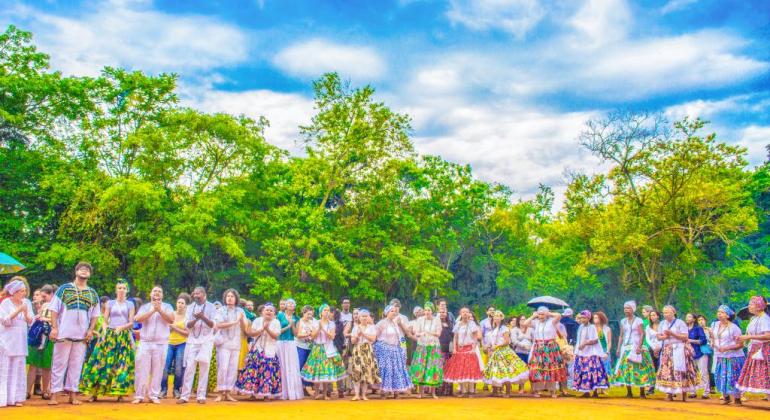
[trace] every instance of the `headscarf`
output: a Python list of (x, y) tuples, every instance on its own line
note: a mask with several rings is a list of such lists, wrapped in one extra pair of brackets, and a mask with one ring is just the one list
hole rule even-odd
[(761, 310), (763, 310), (766, 308), (767, 304), (766, 300), (761, 296), (753, 296), (750, 300), (749, 304), (753, 304)]
[(415, 315), (420, 311), (423, 309), (419, 306), (415, 306), (413, 310), (413, 315)]
[(547, 314), (551, 311), (545, 306), (541, 306), (537, 308), (537, 313), (539, 314), (544, 313), (542, 314)]
[(295, 305), (296, 308), (296, 302), (293, 298), (289, 298), (285, 300), (286, 304), (291, 303)]
[(5, 285), (4, 290), (8, 295), (12, 295), (21, 290), (26, 288), (26, 285), (20, 280), (14, 280)]
[(371, 315), (369, 310), (367, 309), (362, 309), (364, 308), (360, 309), (359, 310), (359, 316), (362, 315)]
[(633, 300), (628, 300), (630, 301), (627, 301), (623, 304), (624, 308), (627, 307), (631, 308), (632, 312), (636, 312), (637, 307), (637, 303)]
[(327, 303), (323, 303), (323, 304), (319, 306), (318, 311), (318, 315), (320, 318), (321, 314), (325, 308), (329, 308), (329, 305)]
[(386, 317), (387, 315), (394, 307), (392, 304), (390, 304), (386, 306), (383, 311), (383, 317)]
[(563, 311), (563, 316), (573, 316), (574, 312), (571, 308), (568, 308)]
[(430, 310), (433, 312), (435, 312), (435, 306), (431, 301), (427, 301), (426, 303), (425, 301), (424, 308), (426, 310)]
[(263, 305), (263, 311), (266, 308), (272, 308), (275, 313), (276, 308), (272, 302), (268, 302)]
[(592, 316), (592, 315), (591, 311), (587, 310), (584, 310), (580, 312), (580, 315), (584, 317), (589, 319), (589, 322)]
[(115, 284), (115, 288), (116, 287), (119, 285), (125, 285), (126, 287), (126, 291), (127, 293), (130, 292), (130, 286), (126, 279), (122, 278), (118, 278)]
[(728, 318), (732, 319), (735, 314), (735, 311), (728, 306), (724, 304), (718, 307), (718, 311), (721, 311), (725, 313), (728, 317)]

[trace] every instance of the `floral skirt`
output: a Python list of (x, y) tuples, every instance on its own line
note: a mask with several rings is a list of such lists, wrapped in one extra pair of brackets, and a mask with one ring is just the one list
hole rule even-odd
[(116, 333), (114, 329), (108, 328), (103, 339), (96, 343), (95, 347), (83, 369), (79, 388), (81, 393), (91, 396), (125, 396), (133, 393), (134, 377), (134, 359), (135, 355), (131, 330), (126, 330)]
[(478, 354), (474, 350), (473, 345), (460, 346), (458, 351), (451, 355), (446, 364), (444, 375), (444, 381), (452, 383), (468, 383), (483, 381), (483, 374), (479, 362)]
[(332, 357), (328, 357), (323, 345), (313, 344), (309, 355), (301, 372), (302, 379), (312, 383), (330, 383), (335, 382), (343, 378), (347, 375), (345, 367), (341, 356), (337, 353)]
[(382, 381), (380, 388), (382, 392), (402, 392), (414, 388), (406, 367), (406, 357), (400, 345), (392, 345), (377, 341), (374, 345), (374, 352), (379, 369), (379, 374)]
[(741, 392), (735, 387), (738, 381), (741, 373), (741, 370), (745, 362), (745, 357), (741, 356), (737, 357), (717, 357), (714, 373), (714, 379), (717, 392), (723, 394), (721, 395), (739, 397)]
[(633, 349), (628, 349), (623, 351), (620, 358), (617, 362), (616, 367), (612, 376), (612, 382), (614, 386), (650, 387), (654, 385), (656, 373), (653, 361), (649, 351), (644, 347), (641, 354), (642, 358), (641, 363), (635, 363), (627, 359), (631, 353), (636, 351)]
[(660, 366), (656, 378), (656, 389), (662, 392), (670, 394), (674, 394), (686, 392), (695, 392), (696, 387), (699, 383), (699, 377), (695, 362), (693, 358), (694, 351), (691, 345), (685, 345), (685, 351), (686, 371), (674, 371), (673, 344), (665, 345), (661, 351), (660, 358)]
[(531, 355), (529, 359), (530, 381), (533, 383), (545, 382), (543, 383), (557, 383), (566, 381), (568, 376), (563, 358), (560, 349), (556, 340), (536, 340), (533, 344)]
[[(209, 372), (207, 388), (207, 393), (212, 393), (216, 391), (217, 370), (216, 351), (216, 347), (214, 346), (209, 366)], [(198, 364), (196, 362), (196, 371), (191, 389), (197, 389), (197, 385), (200, 372)]]
[[(751, 345), (736, 386), (741, 391), (746, 392), (770, 394), (770, 341), (763, 343), (755, 343)], [(757, 360), (753, 359), (756, 354), (761, 352), (762, 360)]]
[(353, 346), (351, 356), (349, 359), (349, 365), (350, 377), (354, 383), (364, 382), (369, 385), (377, 384), (381, 383), (378, 364), (374, 354), (373, 346), (369, 343), (360, 343)]
[(412, 362), (409, 370), (412, 381), (415, 385), (434, 387), (440, 386), (443, 381), (443, 370), (444, 366), (439, 345), (434, 345), (424, 346), (418, 345), (413, 355)]
[(599, 389), (607, 389), (609, 386), (609, 380), (601, 357), (595, 355), (593, 356), (576, 356), (573, 368), (573, 390), (581, 392), (590, 392)]
[(489, 357), (483, 373), (484, 383), (494, 386), (500, 386), (506, 383), (525, 383), (529, 376), (529, 367), (508, 345), (494, 350)]
[(277, 355), (270, 358), (265, 357), (264, 351), (256, 349), (249, 352), (247, 358), (245, 367), (239, 373), (235, 386), (240, 392), (262, 397), (272, 397), (276, 398), (281, 396), (282, 388), (281, 368), (279, 359)]

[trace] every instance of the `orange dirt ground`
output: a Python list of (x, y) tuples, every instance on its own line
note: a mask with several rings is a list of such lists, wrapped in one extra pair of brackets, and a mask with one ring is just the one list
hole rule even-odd
[(576, 420), (649, 419), (662, 420), (667, 417), (674, 420), (716, 418), (733, 419), (766, 418), (770, 411), (770, 403), (754, 395), (745, 407), (722, 406), (718, 399), (681, 402), (665, 402), (660, 395), (645, 401), (637, 399), (630, 400), (614, 395), (622, 390), (613, 390), (612, 397), (604, 397), (599, 400), (565, 397), (554, 400), (546, 397), (537, 399), (531, 397), (489, 398), (481, 396), (470, 399), (444, 398), (438, 400), (409, 398), (397, 400), (380, 400), (375, 397), (368, 402), (354, 402), (343, 400), (320, 401), (266, 402), (243, 401), (238, 403), (215, 403), (211, 398), (204, 407), (194, 402), (178, 406), (173, 399), (164, 400), (161, 405), (143, 404), (134, 406), (128, 402), (116, 403), (114, 398), (78, 406), (62, 404), (56, 407), (49, 407), (37, 397), (22, 408), (0, 408), (0, 419), (132, 419), (180, 419), (225, 418), (229, 420), (242, 418), (305, 419), (324, 418), (330, 420), (350, 419), (444, 419), (464, 418), (487, 419), (569, 419)]

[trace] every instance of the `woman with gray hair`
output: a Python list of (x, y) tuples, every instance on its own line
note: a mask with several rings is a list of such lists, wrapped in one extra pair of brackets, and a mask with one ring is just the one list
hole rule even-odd
[(694, 351), (689, 341), (688, 328), (684, 321), (676, 318), (677, 310), (671, 305), (666, 305), (663, 310), (664, 319), (660, 325), (657, 337), (662, 341), (662, 349), (660, 357), (660, 365), (656, 378), (656, 389), (667, 394), (667, 400), (673, 401), (674, 394), (681, 393), (682, 401), (686, 401), (688, 392), (694, 392), (698, 383), (698, 375), (693, 355)]
[(526, 320), (521, 324), (527, 327), (532, 327), (534, 342), (529, 360), (530, 380), (535, 398), (540, 396), (539, 391), (546, 389), (550, 391), (552, 398), (557, 398), (556, 388), (559, 383), (567, 380), (567, 373), (564, 361), (557, 340), (557, 329), (561, 316), (557, 313), (551, 313), (547, 307), (542, 306)]

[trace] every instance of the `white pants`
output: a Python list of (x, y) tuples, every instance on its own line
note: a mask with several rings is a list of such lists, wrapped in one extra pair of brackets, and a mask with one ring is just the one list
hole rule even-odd
[(303, 388), (300, 374), (299, 359), (296, 345), (294, 340), (279, 340), (277, 343), (277, 353), (280, 363), (282, 387), (282, 399), (287, 400), (297, 400), (303, 398)]
[(168, 343), (149, 343), (140, 341), (137, 350), (135, 358), (135, 399), (142, 400), (147, 396), (151, 399), (158, 399), (161, 391), (161, 385), (168, 347)]
[(217, 362), (217, 391), (231, 391), (235, 389), (235, 383), (237, 379), (240, 349), (228, 349), (223, 346), (219, 346), (216, 354)]
[(698, 359), (696, 361), (699, 371), (701, 375), (701, 380), (700, 384), (695, 389), (703, 389), (703, 395), (709, 395), (710, 391), (709, 363), (709, 359), (707, 355), (703, 355)]
[(86, 344), (83, 342), (73, 342), (65, 340), (54, 344), (51, 373), (51, 392), (54, 393), (65, 391), (74, 392), (78, 392), (79, 383), (83, 366), (86, 349)]
[(205, 400), (207, 395), (210, 361), (211, 354), (208, 350), (208, 357), (205, 362), (196, 362), (196, 358), (201, 351), (205, 351), (205, 345), (211, 346), (211, 344), (197, 344), (187, 343), (185, 349), (185, 372), (180, 399), (187, 401), (189, 399), (197, 365), (199, 369), (196, 400)]
[(26, 356), (5, 356), (0, 349), (0, 407), (9, 406), (24, 402), (26, 398), (27, 375), (25, 370)]

